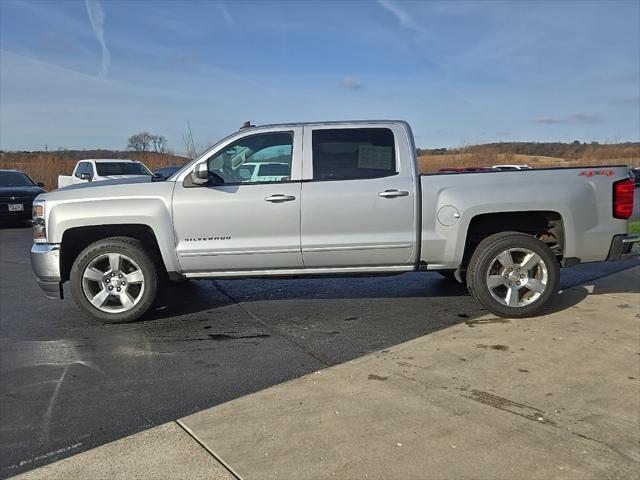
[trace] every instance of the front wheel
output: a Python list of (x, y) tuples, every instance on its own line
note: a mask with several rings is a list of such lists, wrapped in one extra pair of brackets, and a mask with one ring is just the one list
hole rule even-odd
[(559, 290), (560, 268), (556, 257), (544, 243), (531, 236), (515, 232), (503, 232), (488, 237), (479, 244), (471, 258), (467, 272), (467, 284), (472, 295), (492, 313), (501, 317), (519, 318), (537, 315), (551, 303)]
[(158, 275), (152, 254), (143, 243), (136, 239), (127, 237), (112, 237), (92, 243), (81, 252), (73, 263), (70, 277), (72, 294), (75, 302), (86, 315), (103, 323), (126, 323), (137, 319), (145, 313), (154, 302), (158, 287)]

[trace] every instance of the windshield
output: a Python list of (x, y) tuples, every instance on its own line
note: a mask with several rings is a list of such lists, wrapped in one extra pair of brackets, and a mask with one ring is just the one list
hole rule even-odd
[(29, 186), (34, 186), (35, 184), (28, 176), (23, 173), (19, 172), (0, 172), (0, 186), (3, 187)]
[(137, 162), (96, 162), (97, 175), (100, 176), (129, 175), (152, 175), (150, 171), (142, 164)]

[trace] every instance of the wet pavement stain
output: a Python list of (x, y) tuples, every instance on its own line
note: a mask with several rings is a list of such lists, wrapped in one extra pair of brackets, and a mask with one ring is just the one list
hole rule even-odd
[(617, 305), (618, 308), (625, 309), (631, 308), (632, 307), (628, 304), (620, 304), (622, 305)]
[(476, 346), (477, 348), (486, 349), (490, 349), (500, 351), (506, 351), (510, 348), (508, 346), (499, 344), (494, 345), (478, 344)]
[(381, 376), (374, 374), (369, 374), (368, 376), (368, 380), (384, 381), (388, 379), (390, 377), (386, 376)]
[(473, 389), (470, 395), (461, 395), (464, 397), (491, 407), (514, 414), (538, 423), (556, 426), (555, 422), (546, 418), (544, 412), (534, 407), (514, 401), (485, 392)]
[(220, 341), (232, 340), (237, 339), (242, 339), (263, 338), (268, 338), (271, 336), (267, 334), (245, 335), (238, 335), (238, 336), (223, 334), (209, 334), (208, 337), (213, 340)]
[(529, 370), (525, 369), (518, 369), (519, 372), (525, 373), (529, 373)]
[(463, 322), (468, 326), (468, 327), (473, 328), (478, 325), (490, 324), (497, 323), (505, 324), (510, 323), (510, 319), (499, 318), (494, 318), (485, 319), (471, 320)]

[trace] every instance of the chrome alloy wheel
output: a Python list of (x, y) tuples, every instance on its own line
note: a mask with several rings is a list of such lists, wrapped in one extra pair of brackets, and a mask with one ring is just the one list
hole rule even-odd
[(144, 275), (138, 264), (129, 257), (120, 253), (109, 253), (97, 256), (86, 267), (82, 275), (82, 286), (83, 292), (88, 301), (96, 308), (106, 313), (121, 313), (131, 310), (141, 299), (144, 292), (145, 282)]
[(536, 301), (544, 292), (547, 286), (548, 278), (548, 270), (546, 264), (538, 254), (526, 248), (511, 248), (500, 253), (490, 262), (486, 275), (486, 283), (492, 297), (500, 303), (510, 307), (523, 307)]

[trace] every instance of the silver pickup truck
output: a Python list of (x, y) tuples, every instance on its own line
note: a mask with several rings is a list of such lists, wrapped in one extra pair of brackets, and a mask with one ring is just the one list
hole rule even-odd
[[(403, 121), (359, 121), (247, 126), (224, 139), (164, 182), (149, 178), (106, 181), (91, 185), (74, 185), (38, 196), (34, 203), (32, 265), (41, 287), (50, 298), (63, 298), (62, 283), (69, 280), (73, 297), (83, 312), (100, 321), (114, 323), (131, 321), (143, 315), (153, 304), (162, 279), (265, 277), (285, 277), (313, 275), (382, 275), (416, 271), (435, 271), (465, 284), (475, 298), (498, 316), (521, 317), (538, 314), (552, 301), (559, 288), (560, 268), (582, 262), (613, 261), (628, 253), (636, 239), (627, 235), (627, 220), (633, 211), (633, 185), (626, 166), (571, 168), (419, 175), (411, 127)], [(278, 175), (268, 182), (254, 176), (252, 170), (261, 164), (278, 164)]]

